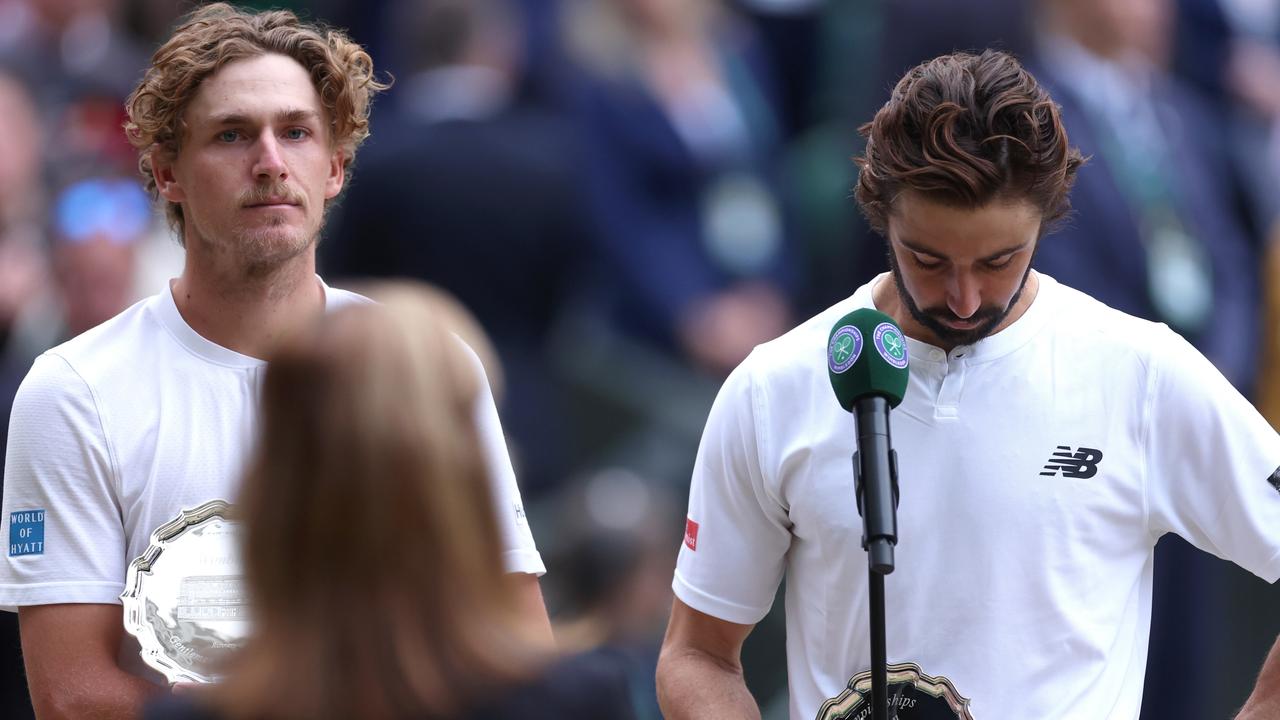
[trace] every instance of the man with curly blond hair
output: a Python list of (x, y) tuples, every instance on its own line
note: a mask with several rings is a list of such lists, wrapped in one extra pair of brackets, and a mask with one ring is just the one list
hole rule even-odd
[[(693, 474), (686, 534), (674, 576), (675, 601), (657, 671), (658, 697), (667, 720), (760, 717), (743, 677), (740, 652), (745, 638), (767, 613), (785, 576), (790, 720), (849, 720), (872, 717), (871, 588), (850, 458), (856, 450), (855, 423), (833, 394), (830, 377), (848, 368), (826, 363), (828, 343), (852, 311), (873, 307), (894, 319), (906, 337), (911, 377), (891, 422), (898, 469), (897, 563), (883, 582), (888, 716), (899, 720), (1076, 719), (1136, 720), (1139, 716), (1150, 633), (1154, 545), (1169, 532), (1275, 583), (1280, 573), (1280, 437), (1208, 361), (1170, 328), (1127, 316), (1032, 269), (1036, 248), (1069, 209), (1069, 192), (1083, 158), (1069, 143), (1057, 106), (1044, 88), (1011, 56), (991, 50), (938, 57), (909, 71), (863, 131), (867, 138), (855, 196), (869, 222), (885, 238), (890, 270), (787, 334), (758, 348), (726, 381), (711, 411)], [(1280, 718), (1280, 648), (1277, 644), (1238, 720)], [(877, 334), (861, 352), (891, 356)]]
[[(386, 86), (377, 80), (369, 54), (339, 31), (301, 22), (290, 12), (248, 13), (220, 3), (194, 11), (159, 50), (128, 103), (127, 135), (140, 154), (140, 168), (187, 251), (182, 273), (156, 295), (38, 358), (18, 393), (10, 431), (0, 532), (9, 540), (0, 571), (0, 607), (18, 611), (32, 701), (42, 717), (135, 718), (146, 698), (161, 689), (160, 676), (141, 664), (137, 643), (123, 632), (120, 598), (129, 562), (145, 553), (153, 530), (212, 499), (235, 501), (237, 483), (253, 438), (264, 360), (282, 339), (327, 311), (367, 300), (326, 285), (315, 273), (315, 248), (328, 205), (342, 192), (357, 149), (367, 135), (371, 98)], [(545, 571), (527, 526), (491, 396), (484, 382), (474, 411), (497, 500), (506, 569), (531, 621), (550, 635), (536, 576)]]

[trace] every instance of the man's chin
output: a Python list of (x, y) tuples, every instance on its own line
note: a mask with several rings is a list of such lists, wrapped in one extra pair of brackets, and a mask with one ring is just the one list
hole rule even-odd
[(303, 253), (313, 246), (316, 236), (307, 234), (297, 229), (274, 227), (248, 231), (241, 234), (239, 245), (242, 259), (249, 265), (258, 266), (274, 266), (282, 264)]

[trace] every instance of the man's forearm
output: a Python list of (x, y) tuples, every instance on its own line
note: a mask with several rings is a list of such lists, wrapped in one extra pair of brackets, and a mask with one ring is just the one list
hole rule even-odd
[(746, 686), (740, 669), (728, 666), (707, 654), (691, 650), (664, 650), (657, 665), (657, 684), (659, 705), (666, 720), (748, 720), (761, 718), (759, 708)]
[(1279, 637), (1265, 660), (1254, 689), (1248, 700), (1236, 720), (1280, 720), (1280, 639)]
[(106, 720), (132, 720), (139, 717), (147, 700), (165, 689), (145, 680), (121, 671), (92, 677), (74, 677), (69, 675), (45, 687), (35, 685), (31, 688), (34, 707), (39, 720), (57, 720), (76, 718), (91, 718)]
[(117, 660), (124, 632), (119, 605), (103, 604), (53, 604), (19, 608), (20, 632), (25, 668), (34, 707), (40, 720), (59, 720), (63, 718), (137, 718), (148, 697), (164, 691), (161, 687), (129, 673), (119, 667)]

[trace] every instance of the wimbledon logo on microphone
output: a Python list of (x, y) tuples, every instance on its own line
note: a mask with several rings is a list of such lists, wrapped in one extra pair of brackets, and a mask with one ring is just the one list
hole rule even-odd
[(884, 360), (894, 367), (902, 369), (907, 367), (908, 361), (906, 344), (900, 330), (890, 322), (883, 322), (875, 328), (873, 338), (875, 347)]
[(831, 337), (828, 348), (829, 367), (831, 372), (839, 374), (848, 370), (856, 361), (860, 355), (864, 344), (863, 337), (859, 329), (852, 325), (845, 325), (837, 330)]

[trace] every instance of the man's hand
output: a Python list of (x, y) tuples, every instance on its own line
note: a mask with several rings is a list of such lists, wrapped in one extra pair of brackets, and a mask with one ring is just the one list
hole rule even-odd
[(59, 604), (23, 607), (19, 609), (20, 634), (27, 676), (34, 707), (40, 720), (58, 720), (62, 718), (129, 719), (139, 717), (146, 699), (165, 689), (119, 669), (117, 659), (123, 634), (123, 613), (120, 605), (94, 604)]

